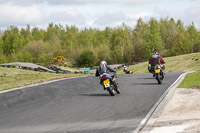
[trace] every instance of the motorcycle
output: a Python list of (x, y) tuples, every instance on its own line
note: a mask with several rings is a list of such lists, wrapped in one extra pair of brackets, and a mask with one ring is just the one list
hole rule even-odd
[(154, 71), (153, 75), (154, 74), (156, 78), (156, 79), (158, 82), (158, 84), (162, 84), (162, 80), (164, 79), (164, 75), (165, 75), (163, 70), (161, 66), (162, 65), (156, 65)]
[(120, 94), (120, 91), (118, 86), (116, 82), (116, 76), (112, 77), (105, 73), (106, 74), (101, 75), (102, 86), (104, 87), (104, 90), (107, 90), (111, 96), (115, 96), (116, 92), (118, 94)]
[(162, 84), (162, 80), (163, 80), (165, 75), (164, 71), (163, 67), (164, 69), (164, 66), (162, 66), (158, 64), (156, 65), (153, 67), (152, 68), (150, 64), (148, 67), (149, 72), (153, 74), (153, 78), (154, 76), (158, 82), (158, 84)]
[(133, 74), (133, 71), (129, 70), (125, 71), (124, 69), (125, 74)]

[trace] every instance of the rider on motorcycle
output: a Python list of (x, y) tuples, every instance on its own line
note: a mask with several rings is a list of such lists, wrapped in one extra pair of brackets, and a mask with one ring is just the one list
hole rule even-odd
[[(113, 77), (113, 80), (115, 75), (111, 72), (117, 73), (116, 72), (116, 70), (112, 69), (109, 65), (108, 66), (106, 61), (101, 61), (101, 62), (98, 68), (97, 68), (95, 76), (97, 77), (100, 76), (101, 78), (102, 75), (106, 73), (107, 74), (112, 77)], [(100, 78), (100, 84), (102, 84), (102, 79)], [(115, 82), (114, 80), (113, 82)]]
[(165, 62), (159, 54), (158, 52), (154, 52), (154, 55), (150, 57), (149, 62), (149, 67), (148, 68), (150, 73), (153, 73), (151, 72), (155, 70), (154, 69), (155, 65), (159, 64), (159, 66), (160, 64), (163, 71), (165, 68), (165, 66), (161, 64), (165, 64)]
[(124, 64), (124, 68), (123, 70), (126, 74), (128, 70), (128, 69)]
[(133, 72), (129, 70), (128, 70), (127, 66), (124, 65), (123, 73), (124, 72), (127, 74), (132, 74)]

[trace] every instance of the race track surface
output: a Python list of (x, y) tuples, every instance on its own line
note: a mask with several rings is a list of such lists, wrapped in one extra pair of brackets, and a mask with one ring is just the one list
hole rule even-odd
[(155, 78), (152, 77), (152, 74), (142, 74), (122, 75), (118, 75), (118, 80), (121, 91), (121, 94), (114, 96), (110, 96), (108, 92), (103, 90), (99, 83), (99, 79), (93, 76), (69, 79), (59, 81), (25, 88), (5, 93), (0, 94), (0, 133), (110, 133), (108, 132), (117, 133), (133, 131), (165, 91), (182, 73), (167, 73), (162, 85), (158, 84)]

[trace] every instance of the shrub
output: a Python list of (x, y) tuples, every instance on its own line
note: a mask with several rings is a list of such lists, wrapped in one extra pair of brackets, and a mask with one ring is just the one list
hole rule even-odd
[(94, 66), (95, 62), (95, 58), (94, 57), (93, 52), (92, 52), (88, 50), (84, 50), (81, 54), (78, 60), (78, 65), (82, 67), (90, 67)]

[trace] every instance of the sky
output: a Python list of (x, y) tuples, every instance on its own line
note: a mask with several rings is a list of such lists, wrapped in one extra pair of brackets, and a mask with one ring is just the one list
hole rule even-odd
[(26, 27), (28, 23), (32, 27), (37, 27), (45, 29), (49, 23), (60, 24), (64, 26), (67, 25), (69, 26), (74, 25), (81, 29), (86, 27), (89, 28), (94, 28), (103, 29), (106, 27), (112, 27), (114, 28), (121, 25), (123, 23), (133, 28), (137, 23), (137, 19), (142, 18), (146, 23), (151, 19), (149, 18), (154, 18), (158, 20), (167, 18), (173, 18), (177, 21), (179, 18), (185, 26), (189, 25), (193, 22), (198, 29), (200, 29), (200, 0), (0, 0), (0, 29), (6, 29), (11, 26)]

